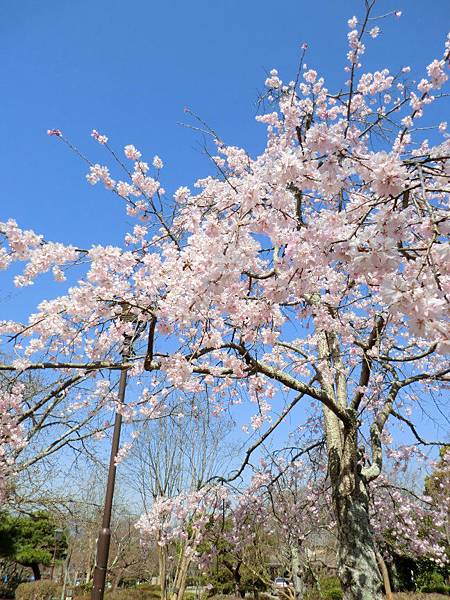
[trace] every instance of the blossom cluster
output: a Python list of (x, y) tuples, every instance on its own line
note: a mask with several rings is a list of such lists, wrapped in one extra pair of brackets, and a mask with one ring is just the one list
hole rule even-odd
[[(363, 429), (385, 410), (387, 391), (394, 387), (399, 396), (411, 382), (433, 391), (444, 382), (447, 371), (450, 258), (448, 206), (450, 187), (450, 140), (439, 128), (439, 141), (432, 144), (416, 125), (448, 79), (445, 69), (450, 50), (450, 37), (443, 55), (429, 63), (426, 77), (416, 85), (407, 80), (408, 68), (395, 75), (388, 69), (363, 74), (360, 64), (365, 48), (356, 18), (349, 19), (348, 86), (332, 94), (318, 71), (307, 66), (296, 81), (285, 84), (275, 69), (267, 79), (269, 111), (257, 118), (267, 129), (267, 144), (255, 158), (244, 149), (215, 139), (213, 162), (220, 175), (200, 178), (192, 189), (181, 185), (169, 201), (159, 178), (164, 162), (157, 156), (145, 163), (142, 152), (131, 144), (124, 147), (124, 180), (116, 177), (109, 165), (89, 163), (88, 183), (102, 183), (126, 204), (127, 215), (139, 221), (124, 236), (124, 247), (95, 245), (84, 251), (21, 229), (13, 219), (0, 224), (0, 268), (7, 269), (17, 260), (25, 263), (23, 273), (15, 278), (16, 285), (30, 285), (40, 274), (51, 270), (63, 288), (59, 297), (43, 300), (25, 323), (3, 322), (1, 336), (16, 336), (18, 357), (12, 368), (26, 370), (46, 355), (59, 374), (90, 373), (95, 385), (110, 365), (116, 369), (131, 338), (134, 352), (127, 367), (132, 377), (156, 377), (159, 391), (140, 396), (151, 415), (155, 406), (176, 401), (179, 394), (208, 393), (215, 415), (240, 397), (249, 398), (255, 411), (249, 424), (256, 432), (272, 421), (284, 398), (301, 392), (314, 406), (304, 412), (315, 417), (322, 404), (341, 417), (354, 400)], [(194, 505), (203, 506), (207, 500), (195, 495), (180, 499), (175, 518), (163, 499), (155, 508), (164, 523), (162, 541), (179, 529)], [(65, 269), (74, 263), (86, 269), (75, 285), (64, 287)], [(92, 136), (108, 151), (107, 138), (94, 129)], [(150, 517), (140, 525), (151, 533), (156, 526)], [(205, 496), (214, 505), (216, 489)], [(200, 522), (209, 513), (197, 509)], [(60, 130), (49, 130), (50, 135), (61, 138)], [(403, 401), (415, 406), (413, 395)]]
[(395, 552), (400, 555), (426, 558), (441, 566), (448, 564), (446, 525), (447, 527), (450, 496), (447, 490), (443, 490), (438, 502), (431, 502), (431, 498), (425, 495), (416, 495), (391, 483), (385, 476), (380, 476), (374, 484), (372, 510), (372, 525), (382, 547), (388, 545), (390, 553)]
[(7, 389), (2, 389), (0, 400), (0, 501), (3, 501), (6, 492), (7, 480), (14, 472), (14, 463), (13, 459), (15, 451), (20, 449), (25, 446), (26, 440), (25, 433), (18, 421), (22, 411), (24, 389), (24, 385), (20, 383), (15, 383)]

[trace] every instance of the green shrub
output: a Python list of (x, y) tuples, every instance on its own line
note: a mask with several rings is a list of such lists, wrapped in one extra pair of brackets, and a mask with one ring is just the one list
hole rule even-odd
[(426, 585), (421, 588), (421, 592), (428, 593), (436, 593), (450, 596), (450, 586), (448, 586), (443, 583), (442, 584)]
[(217, 594), (217, 595), (210, 596), (208, 600), (242, 600), (242, 598), (233, 595), (229, 595)]
[(434, 570), (428, 570), (423, 572), (417, 577), (416, 582), (417, 587), (419, 591), (423, 591), (422, 588), (425, 587), (437, 585), (441, 585), (445, 583), (442, 574)]
[(319, 581), (321, 589), (325, 590), (326, 589), (340, 587), (340, 581), (338, 577), (336, 576), (324, 576), (326, 577), (321, 577)]
[(343, 598), (343, 594), (339, 579), (333, 575), (328, 577), (324, 577), (320, 579), (321, 598), (325, 600), (340, 600)]
[(330, 588), (326, 593), (322, 595), (323, 598), (327, 600), (342, 600), (343, 596), (343, 592), (341, 588)]
[(416, 581), (417, 589), (422, 592), (426, 592), (431, 593), (431, 592), (447, 594), (447, 588), (443, 575), (439, 572), (435, 570), (425, 570), (418, 576)]
[(307, 600), (342, 600), (343, 596), (343, 592), (342, 592), (341, 588), (329, 588), (325, 591), (322, 590), (321, 594), (316, 590), (310, 590), (306, 596)]
[(17, 587), (15, 594), (16, 600), (45, 600), (60, 599), (62, 589), (61, 585), (56, 582), (47, 580), (39, 580), (34, 582), (22, 583)]

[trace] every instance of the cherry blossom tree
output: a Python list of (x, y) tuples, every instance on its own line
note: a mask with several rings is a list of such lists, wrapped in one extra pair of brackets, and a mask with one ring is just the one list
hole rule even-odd
[(4, 501), (8, 488), (8, 477), (15, 471), (14, 462), (11, 456), (13, 452), (18, 452), (25, 447), (25, 443), (24, 436), (17, 417), (22, 411), (23, 385), (16, 383), (6, 388), (2, 389), (1, 397), (0, 422), (0, 501)]
[[(223, 470), (224, 452), (233, 453), (225, 444), (225, 436), (231, 425), (223, 416), (211, 416), (208, 399), (197, 396), (189, 411), (169, 419), (163, 418), (149, 423), (133, 445), (124, 466), (128, 486), (139, 493), (146, 513), (141, 520), (141, 530), (148, 546), (154, 543), (158, 557), (159, 578), (162, 600), (167, 600), (169, 595), (183, 598), (192, 553), (204, 531), (198, 522), (196, 531), (191, 527), (201, 511), (198, 505), (198, 493), (209, 479)], [(194, 492), (194, 501), (187, 501)], [(182, 509), (177, 505), (181, 501)]]
[(372, 523), (378, 545), (382, 548), (387, 546), (391, 552), (416, 558), (426, 558), (432, 561), (438, 566), (443, 566), (448, 562), (447, 549), (446, 527), (448, 516), (448, 498), (443, 499), (437, 506), (433, 503), (431, 497), (424, 495), (418, 495), (408, 489), (400, 487), (384, 476), (380, 476), (374, 484), (372, 492)]
[[(249, 576), (264, 589), (271, 589), (273, 576), (271, 569), (272, 560), (276, 560), (278, 571), (288, 577), (290, 584), (278, 594), (288, 599), (303, 600), (312, 584), (320, 587), (320, 574), (324, 568), (334, 568), (336, 563), (333, 551), (338, 533), (331, 507), (332, 503), (331, 485), (319, 453), (312, 462), (275, 453), (262, 460), (249, 485), (240, 491), (234, 491), (229, 487), (213, 486), (191, 493), (184, 493), (173, 499), (157, 500), (137, 525), (145, 540), (156, 540), (162, 549), (173, 554), (178, 553), (187, 568), (195, 564), (202, 573), (214, 572), (219, 564), (227, 569), (234, 581), (236, 595), (245, 596), (245, 578)], [(389, 477), (382, 475), (371, 483), (369, 489), (371, 526), (374, 533), (376, 558), (383, 573), (384, 585), (389, 598), (390, 580), (386, 562), (391, 563), (394, 555), (407, 557), (415, 561), (428, 560), (438, 568), (444, 568), (448, 564), (447, 547), (448, 497), (442, 498), (439, 503), (433, 503), (431, 497), (418, 494), (401, 484), (399, 475)], [(439, 479), (444, 478), (445, 461), (439, 469)], [(314, 449), (323, 448), (323, 444), (316, 443)]]
[[(323, 565), (324, 547), (334, 541), (334, 522), (331, 513), (331, 499), (326, 471), (300, 458), (276, 453), (262, 460), (248, 487), (241, 492), (229, 497), (227, 505), (227, 528), (216, 520), (216, 531), (211, 527), (206, 533), (207, 537), (213, 536), (225, 543), (227, 554), (233, 557), (235, 565), (244, 567), (267, 588), (271, 589), (273, 574), (270, 570), (270, 558), (278, 562), (278, 574), (287, 574), (291, 585), (278, 591), (281, 597), (303, 600), (306, 596), (308, 581), (318, 581), (316, 573), (318, 565)], [(208, 556), (211, 561), (221, 550), (221, 546), (216, 542)], [(257, 561), (252, 557), (257, 549), (261, 549)], [(312, 449), (323, 448), (323, 444), (317, 442)]]
[[(88, 249), (46, 240), (33, 232), (22, 230), (13, 219), (1, 224), (0, 265), (6, 269), (15, 261), (25, 261), (23, 273), (15, 277), (16, 286), (30, 285), (40, 273), (51, 271), (64, 289), (59, 297), (42, 301), (26, 323), (2, 321), (0, 334), (15, 341), (17, 358), (0, 366), (1, 371), (44, 370), (69, 377), (89, 376), (92, 392), (88, 400), (95, 407), (97, 394), (110, 384), (104, 373), (127, 369), (141, 391), (126, 409), (128, 416), (157, 414), (184, 394), (208, 392), (214, 412), (248, 397), (256, 411), (248, 426), (261, 432), (277, 412), (285, 417), (298, 406), (305, 406), (306, 423), (323, 426), (334, 515), (338, 536), (338, 569), (346, 600), (380, 600), (382, 587), (369, 511), (369, 486), (383, 472), (383, 450), (392, 442), (395, 421), (407, 426), (414, 444), (423, 443), (415, 417), (418, 408), (449, 384), (448, 348), (449, 234), (448, 208), (450, 145), (443, 123), (436, 125), (435, 143), (425, 138), (419, 123), (431, 103), (436, 114), (450, 53), (450, 37), (440, 58), (430, 59), (426, 75), (418, 84), (409, 80), (409, 68), (363, 72), (361, 63), (367, 41), (375, 44), (379, 29), (374, 0), (366, 0), (363, 17), (349, 19), (347, 79), (340, 90), (330, 91), (317, 71), (305, 65), (305, 45), (296, 79), (285, 84), (274, 69), (266, 81), (268, 111), (256, 118), (267, 127), (267, 144), (259, 156), (252, 157), (242, 148), (226, 144), (210, 130), (215, 149), (212, 159), (218, 174), (197, 180), (194, 191), (182, 186), (168, 199), (159, 179), (164, 165), (157, 155), (150, 166), (133, 145), (126, 145), (124, 162), (111, 148), (106, 137), (94, 130), (93, 138), (106, 149), (122, 174), (116, 177), (109, 166), (89, 163), (88, 182), (103, 184), (126, 204), (127, 214), (139, 222), (125, 237), (125, 248), (95, 245)], [(21, 408), (21, 390), (15, 389), (7, 404), (1, 432), (2, 448), (16, 443), (15, 427)], [(73, 265), (86, 271), (77, 284), (64, 288), (65, 270)], [(132, 337), (134, 351), (122, 360), (123, 346)], [(59, 129), (48, 133), (70, 145)], [(107, 398), (114, 405), (114, 389)]]
[(441, 448), (439, 460), (434, 463), (433, 468), (433, 472), (425, 479), (425, 493), (430, 499), (434, 507), (440, 509), (442, 516), (442, 535), (446, 541), (447, 550), (447, 554), (450, 554), (450, 447), (446, 445)]
[[(199, 546), (204, 540), (204, 535), (208, 525), (222, 510), (223, 503), (229, 493), (224, 486), (214, 486), (198, 490), (182, 492), (176, 498), (168, 498), (160, 497), (155, 500), (151, 508), (136, 524), (137, 528), (141, 530), (144, 540), (156, 542), (165, 551), (162, 555), (168, 559), (168, 550), (178, 555), (175, 564), (175, 571), (170, 591), (167, 587), (162, 581), (162, 591), (172, 600), (182, 600), (186, 589), (189, 566), (199, 558)], [(160, 573), (166, 575), (167, 564), (163, 570), (160, 563)]]

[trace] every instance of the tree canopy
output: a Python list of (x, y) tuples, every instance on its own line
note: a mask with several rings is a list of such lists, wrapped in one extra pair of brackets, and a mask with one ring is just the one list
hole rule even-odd
[(58, 528), (56, 523), (51, 514), (43, 511), (38, 511), (29, 515), (16, 515), (4, 513), (0, 513), (0, 556), (7, 557), (24, 566), (32, 568), (35, 579), (40, 579), (40, 566), (50, 566), (53, 560), (64, 558), (67, 544), (63, 530)]
[[(215, 173), (197, 180), (191, 189), (181, 184), (170, 198), (164, 188), (164, 163), (158, 155), (148, 161), (132, 143), (117, 153), (105, 134), (93, 130), (92, 137), (106, 153), (105, 164), (94, 163), (57, 128), (47, 134), (65, 144), (87, 163), (87, 182), (105, 186), (126, 209), (123, 246), (78, 247), (70, 242), (51, 241), (10, 219), (1, 224), (0, 267), (7, 269), (22, 261), (24, 270), (13, 278), (17, 286), (28, 286), (49, 271), (61, 285), (61, 295), (43, 299), (26, 323), (5, 321), (0, 326), (5, 344), (15, 344), (16, 358), (0, 365), (1, 370), (17, 374), (43, 369), (55, 382), (48, 396), (57, 408), (70, 391), (69, 418), (116, 409), (130, 421), (196, 415), (198, 395), (208, 399), (208, 410), (217, 415), (248, 400), (253, 412), (244, 428), (254, 433), (237, 471), (173, 498), (159, 498), (140, 522), (144, 531), (169, 536), (174, 530), (198, 543), (208, 513), (226, 500), (225, 484), (239, 481), (255, 452), (288, 416), (296, 419), (297, 457), (320, 445), (325, 449), (325, 477), (337, 533), (337, 564), (346, 600), (382, 600), (382, 585), (376, 536), (371, 517), (372, 489), (382, 485), (386, 461), (401, 462), (428, 446), (439, 447), (443, 440), (429, 440), (420, 432), (420, 417), (449, 386), (448, 317), (450, 270), (448, 203), (449, 193), (450, 139), (435, 116), (441, 101), (445, 102), (450, 39), (444, 40), (440, 57), (427, 57), (426, 73), (416, 82), (408, 67), (363, 71), (365, 49), (381, 32), (377, 22), (397, 14), (375, 15), (374, 0), (365, 2), (362, 16), (349, 18), (345, 81), (332, 91), (319, 71), (306, 64), (307, 48), (304, 44), (297, 74), (285, 83), (276, 69), (270, 70), (257, 119), (266, 130), (266, 145), (257, 156), (229, 143), (201, 121), (196, 123), (213, 147), (208, 150)], [(21, 380), (14, 377), (2, 396), (1, 447), (15, 447), (27, 441), (19, 422), (24, 402)], [(116, 381), (110, 373), (126, 371), (138, 390), (125, 406), (118, 402)], [(432, 104), (433, 140), (421, 125)], [(122, 460), (133, 443), (130, 439), (121, 449), (116, 461)], [(70, 268), (77, 274), (76, 283), (65, 281)], [(4, 460), (0, 465), (6, 478), (12, 466)], [(407, 514), (402, 532), (416, 524)], [(392, 435), (402, 426), (409, 440)], [(187, 519), (192, 525), (187, 533), (179, 525)]]

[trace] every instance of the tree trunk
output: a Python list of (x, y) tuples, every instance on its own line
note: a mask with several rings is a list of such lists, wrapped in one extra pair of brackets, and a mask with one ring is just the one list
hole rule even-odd
[(397, 592), (400, 591), (401, 583), (400, 585), (400, 580), (396, 563), (395, 556), (387, 565), (389, 576), (390, 581), (393, 592)]
[(388, 569), (381, 553), (377, 552), (376, 557), (382, 574), (385, 592), (386, 600), (393, 600), (392, 590), (391, 587)]
[(245, 597), (245, 589), (242, 585), (242, 578), (241, 574), (240, 569), (242, 565), (242, 561), (237, 561), (235, 566), (229, 561), (224, 556), (222, 559), (224, 566), (228, 569), (231, 574), (233, 578), (234, 584), (234, 588), (235, 596), (243, 598)]
[(338, 574), (344, 590), (344, 600), (382, 600), (382, 583), (377, 563), (375, 550), (366, 507), (364, 502), (359, 498), (350, 497), (342, 499), (339, 509), (338, 542)]
[(72, 549), (71, 547), (70, 551), (67, 556), (65, 561), (63, 563), (63, 571), (64, 575), (63, 577), (61, 593), (60, 600), (65, 600), (66, 594), (67, 585), (69, 578), (69, 568), (71, 560), (72, 554)]
[(174, 583), (174, 587), (173, 591), (170, 595), (170, 600), (183, 600), (184, 595), (186, 587), (187, 575), (191, 560), (187, 554), (184, 547), (183, 549), (178, 564)]
[(96, 546), (95, 540), (90, 540), (89, 548), (89, 552), (87, 558), (86, 566), (86, 570), (85, 585), (87, 585), (90, 583), (94, 566), (94, 556), (95, 544)]
[(112, 589), (113, 592), (117, 590), (118, 588), (124, 572), (126, 568), (127, 567), (123, 567), (119, 569), (116, 575), (113, 580)]
[(41, 574), (40, 570), (39, 565), (38, 563), (32, 563), (31, 566), (31, 568), (33, 572), (34, 580), (37, 581), (41, 579)]
[(306, 591), (304, 579), (302, 565), (301, 567), (300, 555), (298, 547), (294, 544), (290, 546), (291, 558), (291, 563), (292, 579), (294, 588), (295, 600), (303, 600), (305, 596)]
[(242, 579), (241, 575), (240, 570), (241, 563), (239, 562), (236, 567), (237, 568), (231, 569), (233, 568), (230, 569), (233, 575), (235, 586), (235, 595), (238, 597), (245, 598), (245, 590), (242, 586)]
[(343, 434), (343, 441), (339, 455), (334, 448), (329, 453), (330, 469), (333, 491), (333, 501), (338, 530), (338, 575), (342, 585), (344, 594), (344, 600), (383, 600), (383, 588), (382, 579), (378, 565), (375, 545), (369, 519), (369, 500), (367, 484), (361, 473), (361, 467), (358, 463), (359, 455), (357, 444), (357, 425), (345, 427)]
[(167, 584), (167, 548), (164, 546), (158, 546), (158, 559), (159, 575), (159, 579), (161, 591), (161, 600), (167, 600), (168, 595)]
[(337, 407), (345, 413), (346, 420), (340, 419), (332, 409), (324, 404), (323, 409), (328, 456), (328, 465), (332, 488), (333, 506), (337, 525), (338, 541), (338, 574), (344, 591), (343, 600), (383, 600), (382, 591), (382, 582), (376, 558), (375, 547), (369, 521), (369, 505), (366, 481), (362, 478), (361, 467), (358, 462), (361, 457), (358, 448), (358, 418), (356, 412), (348, 408), (347, 385), (337, 334), (330, 332), (318, 331), (317, 335), (318, 341), (317, 345), (319, 358), (337, 369), (334, 383), (319, 370), (318, 375), (322, 389), (330, 399), (334, 399)]

